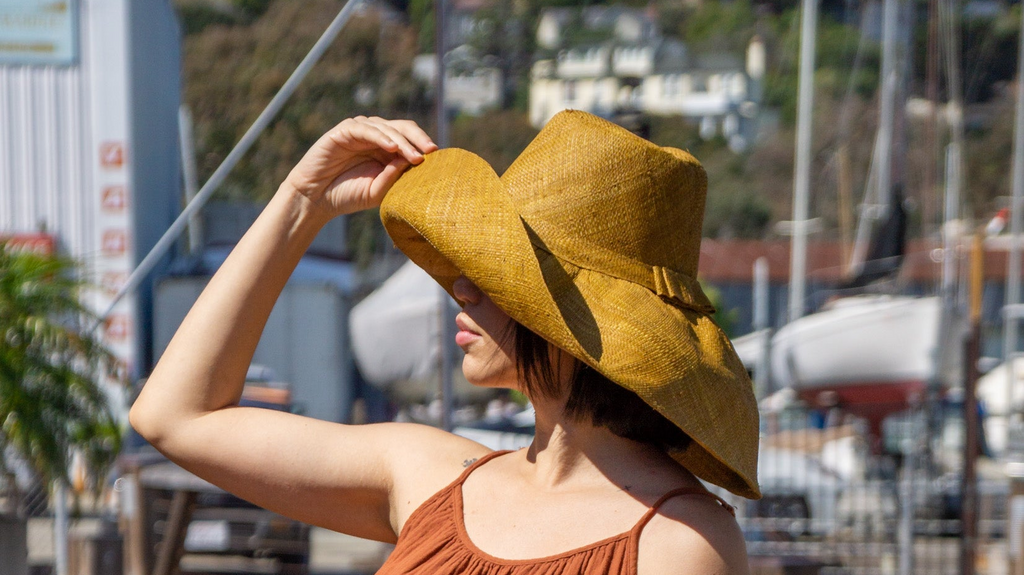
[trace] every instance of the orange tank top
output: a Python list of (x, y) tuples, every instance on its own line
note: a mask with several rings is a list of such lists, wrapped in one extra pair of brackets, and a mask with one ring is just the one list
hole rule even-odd
[(508, 451), (498, 451), (485, 456), (466, 469), (459, 478), (421, 504), (409, 517), (397, 541), (395, 549), (376, 575), (501, 575), (624, 574), (635, 575), (637, 571), (637, 554), (639, 538), (642, 530), (664, 502), (673, 497), (685, 495), (694, 495), (714, 498), (734, 515), (734, 509), (720, 498), (706, 491), (696, 488), (681, 488), (670, 491), (660, 498), (629, 531), (573, 550), (537, 559), (503, 559), (492, 556), (477, 548), (469, 538), (463, 520), (462, 484), (472, 471), (489, 460)]

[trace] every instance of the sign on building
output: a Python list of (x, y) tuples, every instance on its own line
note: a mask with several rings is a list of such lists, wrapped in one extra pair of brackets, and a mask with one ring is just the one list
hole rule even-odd
[(76, 17), (76, 0), (0, 0), (0, 64), (49, 65), (72, 65), (77, 59)]

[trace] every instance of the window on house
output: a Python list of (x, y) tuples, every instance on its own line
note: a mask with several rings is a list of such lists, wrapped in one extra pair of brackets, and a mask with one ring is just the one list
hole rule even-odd
[(572, 80), (568, 80), (564, 82), (564, 98), (565, 102), (570, 103), (575, 101), (576, 95), (576, 81)]
[(663, 86), (663, 96), (667, 98), (675, 98), (679, 96), (681, 92), (681, 79), (679, 74), (668, 74), (664, 77)]

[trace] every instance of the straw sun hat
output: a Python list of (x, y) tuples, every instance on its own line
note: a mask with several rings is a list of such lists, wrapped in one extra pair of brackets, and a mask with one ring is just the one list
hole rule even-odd
[(689, 448), (671, 455), (697, 476), (745, 497), (757, 498), (758, 413), (749, 377), (724, 333), (711, 319), (713, 308), (696, 281), (707, 176), (697, 160), (682, 150), (658, 147), (609, 122), (583, 112), (567, 111), (555, 116), (500, 178), (484, 160), (463, 149), (445, 149), (429, 154), (421, 164), (407, 171), (387, 194), (381, 208), (382, 221), (396, 245), (451, 293), (453, 281), (463, 274), (514, 319), (640, 397), (694, 439)]

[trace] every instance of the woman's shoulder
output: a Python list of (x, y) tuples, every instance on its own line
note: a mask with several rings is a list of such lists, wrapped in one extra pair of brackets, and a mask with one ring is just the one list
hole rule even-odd
[(492, 452), (489, 448), (469, 439), (429, 426), (410, 423), (383, 423), (374, 425), (386, 441), (382, 443), (388, 451), (386, 459), (391, 467), (387, 471), (391, 478), (392, 522), (399, 530), (411, 513), (424, 502), (459, 478), (471, 464)]
[(713, 574), (744, 575), (748, 573), (747, 555), (743, 535), (732, 513), (709, 493), (694, 491), (670, 498), (662, 504), (657, 513), (643, 530), (639, 545), (638, 575), (683, 573), (696, 575)]

